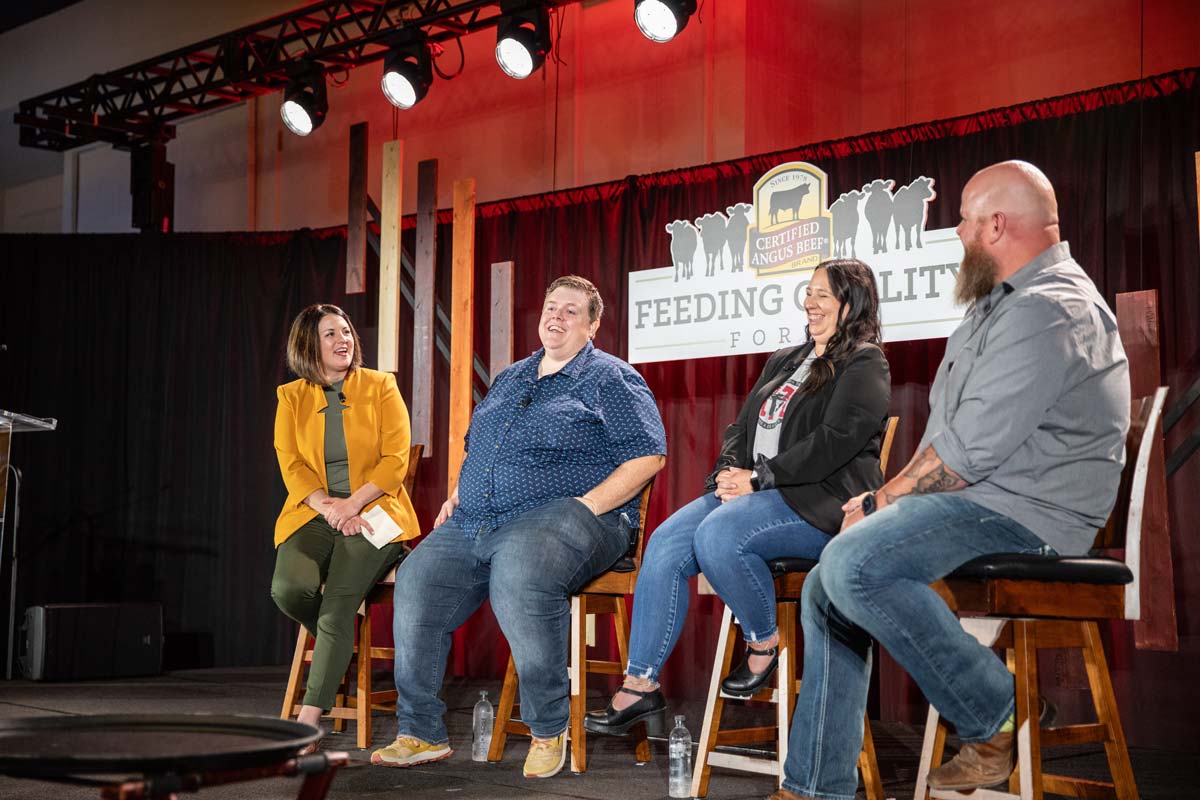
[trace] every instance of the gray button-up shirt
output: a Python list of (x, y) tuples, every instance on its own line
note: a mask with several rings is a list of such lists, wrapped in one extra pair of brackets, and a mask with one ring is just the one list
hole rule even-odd
[(1045, 250), (974, 305), (950, 337), (932, 388), (930, 418), (917, 452), (932, 444), (942, 462), (969, 483), (959, 496), (1014, 519), (1063, 555), (1086, 553), (1114, 505), (1124, 458), (1124, 440), (1129, 425), (1130, 393), (1128, 366), (1113, 314), (1084, 270), (1072, 259), (1066, 241)]

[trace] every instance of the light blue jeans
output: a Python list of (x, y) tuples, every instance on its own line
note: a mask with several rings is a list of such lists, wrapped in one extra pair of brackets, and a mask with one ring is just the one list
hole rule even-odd
[(614, 512), (597, 518), (581, 501), (565, 497), (534, 509), (477, 538), (462, 531), (453, 516), (421, 542), (398, 568), (394, 593), (395, 682), (397, 690), (398, 736), (412, 736), (436, 745), (449, 741), (444, 721), (445, 705), (439, 698), (452, 633), (488, 598), (510, 647), (519, 678), (521, 717), (537, 738), (551, 738), (565, 731), (569, 720), (568, 643), (571, 594), (623, 555), (629, 544)]
[(801, 607), (804, 641), (803, 681), (791, 727), (783, 786), (795, 793), (824, 800), (853, 800), (857, 785), (856, 760), (861, 749), (871, 663), (872, 638), (878, 640), (917, 683), (928, 699), (967, 742), (991, 739), (1014, 710), (1014, 681), (1002, 660), (964, 631), (956, 616), (928, 585), (978, 556), (994, 553), (1043, 552), (1048, 549), (1037, 536), (1011, 519), (950, 493), (905, 497), (837, 536), (822, 554), (819, 566), (810, 574), (804, 586)]
[(831, 537), (802, 519), (787, 505), (777, 489), (746, 494), (724, 504), (709, 492), (677, 510), (653, 532), (645, 552), (635, 590), (627, 674), (655, 681), (680, 636), (689, 606), (688, 579), (702, 572), (739, 621), (746, 641), (768, 640), (776, 631), (774, 583), (765, 561), (786, 556), (816, 559)]

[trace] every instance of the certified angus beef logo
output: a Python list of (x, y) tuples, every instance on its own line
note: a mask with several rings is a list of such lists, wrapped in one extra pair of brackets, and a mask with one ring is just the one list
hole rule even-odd
[(937, 198), (934, 178), (918, 174), (905, 182), (883, 177), (853, 184), (829, 204), (831, 180), (823, 170), (804, 161), (777, 165), (756, 181), (749, 202), (736, 202), (693, 219), (678, 219), (665, 223), (671, 266), (629, 272), (629, 361), (636, 363), (770, 351), (804, 341), (804, 300), (813, 269), (827, 258), (855, 257), (864, 261), (876, 272), (885, 342), (947, 336), (962, 318), (962, 309), (953, 306), (953, 286), (963, 249), (953, 228), (926, 230), (930, 203)]
[(810, 269), (829, 257), (831, 250), (831, 216), (826, 209), (826, 175), (812, 165), (792, 163), (776, 167), (761, 177), (754, 187), (755, 225), (750, 228), (748, 238), (749, 265), (759, 276), (778, 275)]

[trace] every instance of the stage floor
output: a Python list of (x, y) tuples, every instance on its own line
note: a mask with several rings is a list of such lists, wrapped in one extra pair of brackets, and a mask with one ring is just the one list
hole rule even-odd
[[(638, 766), (633, 760), (631, 743), (619, 738), (589, 736), (589, 770), (577, 776), (566, 770), (550, 780), (526, 780), (520, 772), (529, 740), (512, 736), (501, 764), (477, 763), (470, 760), (471, 713), (480, 689), (487, 689), (494, 704), (499, 692), (499, 681), (448, 681), (445, 693), (453, 756), (436, 764), (405, 769), (371, 767), (368, 750), (355, 749), (353, 732), (326, 735), (325, 749), (349, 751), (352, 763), (338, 774), (328, 798), (390, 797), (420, 800), (451, 797), (457, 800), (509, 800), (513, 798), (568, 798), (642, 800), (667, 797), (666, 742), (654, 741), (652, 762)], [(66, 683), (0, 682), (0, 718), (70, 714), (136, 713), (242, 713), (277, 716), (286, 680), (285, 667), (181, 671), (150, 679)], [(887, 798), (911, 799), (922, 732), (906, 725), (876, 722), (872, 726)], [(1190, 797), (1194, 793), (1193, 755), (1135, 748), (1130, 752), (1142, 800)], [(99, 797), (96, 790), (0, 777), (0, 797), (24, 800), (70, 800)], [(714, 770), (709, 796), (713, 800), (765, 798), (774, 790), (773, 778)], [(258, 800), (294, 798), (300, 784), (289, 778), (205, 789), (195, 796), (216, 800), (252, 797)], [(1057, 750), (1052, 757), (1055, 771), (1100, 778), (1107, 777), (1100, 747)], [(374, 741), (378, 747), (394, 736), (394, 723), (382, 712), (374, 717)], [(693, 738), (698, 738), (702, 705), (697, 702), (672, 711), (686, 714)], [(770, 709), (742, 711), (769, 725)], [(588, 707), (604, 705), (599, 692)]]

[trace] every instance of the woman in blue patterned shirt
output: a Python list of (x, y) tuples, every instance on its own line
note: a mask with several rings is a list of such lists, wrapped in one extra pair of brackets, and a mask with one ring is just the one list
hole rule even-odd
[(665, 463), (665, 433), (654, 399), (643, 378), (630, 365), (592, 346), (604, 306), (593, 283), (569, 275), (552, 282), (546, 293), (538, 330), (543, 347), (500, 373), (474, 412), (467, 436), (467, 452), (456, 486), (437, 517), (434, 530), (401, 565), (396, 576), (394, 626), (398, 729), (396, 741), (372, 754), (372, 764), (402, 767), (438, 760), (451, 755), (444, 719), (445, 706), (438, 698), (452, 633), (488, 598), (510, 647), (520, 681), (521, 715), (533, 733), (524, 771), (526, 777), (548, 778), (561, 770), (566, 758), (565, 735), (569, 719), (567, 664), (570, 595), (624, 554), (629, 542), (620, 517), (637, 518), (639, 491)]

